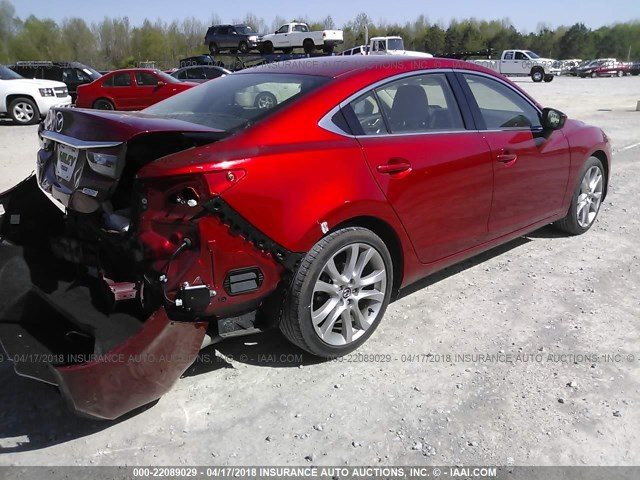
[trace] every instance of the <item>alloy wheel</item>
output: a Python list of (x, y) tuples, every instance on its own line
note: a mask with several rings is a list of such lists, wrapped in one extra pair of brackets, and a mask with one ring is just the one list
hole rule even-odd
[(311, 302), (311, 319), (316, 333), (326, 344), (337, 346), (352, 343), (365, 333), (375, 321), (384, 303), (387, 286), (387, 273), (382, 256), (373, 246), (363, 243), (353, 243), (342, 248), (331, 257), (324, 266), (315, 282)]
[(20, 102), (15, 104), (13, 110), (14, 117), (21, 123), (26, 123), (30, 122), (33, 118), (35, 113), (33, 107), (29, 104), (25, 102)]
[(586, 171), (581, 183), (580, 190), (577, 201), (576, 214), (577, 220), (580, 227), (585, 228), (589, 227), (597, 215), (601, 203), (603, 191), (603, 175), (601, 170), (598, 166), (594, 165)]

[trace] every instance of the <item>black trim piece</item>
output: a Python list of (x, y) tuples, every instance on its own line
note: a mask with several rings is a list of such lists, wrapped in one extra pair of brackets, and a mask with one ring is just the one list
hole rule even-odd
[(244, 294), (256, 291), (261, 287), (264, 277), (262, 271), (257, 267), (250, 267), (233, 270), (228, 272), (223, 282), (223, 287), (228, 295), (233, 296)]
[(445, 74), (461, 113), (466, 130), (477, 130), (477, 129), (468, 100), (458, 78), (455, 73), (452, 71)]
[(208, 213), (219, 218), (221, 222), (229, 228), (231, 234), (235, 235), (239, 235), (251, 243), (259, 250), (263, 252), (268, 253), (279, 263), (283, 265), (287, 270), (294, 271), (305, 254), (292, 252), (272, 240), (266, 235), (259, 230), (237, 212), (224, 200), (218, 196), (202, 204), (204, 209), (190, 220), (198, 220)]
[(485, 122), (474, 96), (463, 75), (463, 72), (456, 71), (454, 73), (463, 92), (465, 96), (476, 126), (477, 130), (487, 130)]

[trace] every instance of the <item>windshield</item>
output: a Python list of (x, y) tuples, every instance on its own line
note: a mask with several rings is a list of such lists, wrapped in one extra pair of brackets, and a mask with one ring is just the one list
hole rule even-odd
[(19, 79), (23, 78), (23, 77), (12, 70), (4, 66), (0, 66), (0, 79), (3, 80)]
[(144, 113), (165, 118), (173, 118), (226, 131), (249, 126), (259, 119), (267, 116), (285, 105), (290, 103), (328, 81), (328, 77), (293, 74), (253, 73), (255, 74), (233, 74), (222, 77), (213, 82), (208, 82), (145, 109)]
[(178, 80), (170, 75), (162, 71), (158, 70), (154, 70), (154, 74), (161, 80), (165, 82), (166, 83), (180, 83)]
[(95, 80), (101, 77), (102, 75), (96, 70), (92, 68), (87, 66), (82, 66), (82, 71), (88, 75), (91, 79)]
[(536, 53), (529, 51), (525, 51), (525, 52), (530, 58), (531, 59), (536, 59), (541, 58)]
[(244, 25), (240, 25), (235, 27), (238, 34), (247, 35), (255, 34), (255, 31), (249, 26)]
[(398, 38), (391, 38), (389, 39), (388, 40), (388, 50), (404, 50), (404, 47), (403, 40)]

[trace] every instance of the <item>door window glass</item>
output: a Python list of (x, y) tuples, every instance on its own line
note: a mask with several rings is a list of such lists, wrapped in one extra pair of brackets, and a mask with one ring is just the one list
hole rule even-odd
[(464, 124), (457, 104), (445, 75), (441, 74), (429, 74), (408, 77), (397, 80), (378, 88), (376, 92), (383, 110), (387, 117), (390, 133), (413, 133), (444, 130), (464, 130)]
[(528, 58), (521, 52), (515, 52), (515, 59), (518, 60), (527, 60)]
[(146, 72), (136, 72), (136, 83), (140, 86), (157, 86), (158, 80), (156, 76), (150, 73)]
[(385, 124), (378, 102), (373, 92), (370, 92), (352, 101), (349, 105), (357, 120), (362, 130), (362, 134), (367, 135), (388, 134)]
[(507, 60), (512, 60), (513, 58), (513, 52), (508, 52), (504, 55), (504, 59)]
[(538, 110), (528, 101), (520, 95), (502, 83), (487, 77), (470, 74), (462, 74), (470, 89), (479, 109), (487, 129), (520, 128), (536, 128), (541, 126)]
[(108, 79), (103, 83), (103, 86), (126, 87), (131, 86), (131, 80), (129, 72), (123, 72), (115, 74)]

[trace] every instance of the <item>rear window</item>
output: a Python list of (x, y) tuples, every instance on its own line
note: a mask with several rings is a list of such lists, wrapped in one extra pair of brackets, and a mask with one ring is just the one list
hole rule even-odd
[(144, 110), (146, 114), (167, 118), (173, 118), (222, 130), (228, 131), (249, 126), (259, 119), (266, 117), (280, 108), (295, 101), (304, 95), (329, 81), (329, 77), (292, 74), (255, 73), (253, 74), (233, 74), (222, 77), (213, 82), (208, 82), (156, 104)]

